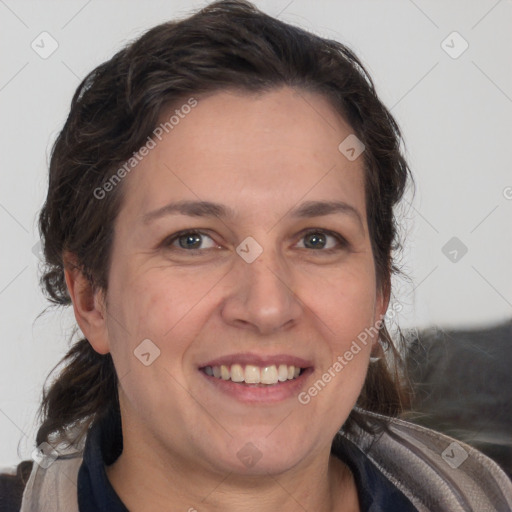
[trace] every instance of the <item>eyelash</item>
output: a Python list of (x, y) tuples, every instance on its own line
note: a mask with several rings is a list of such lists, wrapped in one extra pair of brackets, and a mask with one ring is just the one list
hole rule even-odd
[[(316, 228), (310, 228), (301, 233), (301, 239), (313, 234), (321, 234), (331, 236), (336, 239), (339, 245), (340, 246), (328, 249), (310, 249), (308, 250), (326, 254), (330, 254), (348, 248), (349, 244), (345, 238), (341, 235), (339, 233), (324, 229)], [(213, 240), (211, 236), (201, 230), (189, 229), (187, 230), (183, 230), (176, 233), (165, 239), (161, 246), (168, 248), (177, 240), (184, 235), (198, 235), (205, 236)], [(203, 252), (208, 249), (185, 249), (180, 247), (172, 248), (174, 250), (180, 250), (189, 253), (195, 254), (199, 252)]]

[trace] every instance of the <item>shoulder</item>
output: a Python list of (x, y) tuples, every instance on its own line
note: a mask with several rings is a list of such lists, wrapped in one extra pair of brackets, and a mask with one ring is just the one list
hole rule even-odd
[(33, 460), (25, 460), (20, 463), (10, 472), (0, 472), (0, 510), (3, 512), (18, 512), (20, 509), (24, 490), (32, 469), (33, 464)]
[(471, 511), (493, 511), (512, 510), (512, 483), (497, 464), (479, 451), (464, 443), (430, 429), (402, 420), (365, 412), (368, 418), (386, 427), (376, 434), (370, 434), (362, 430), (346, 437), (357, 445), (387, 478), (411, 500), (419, 510)]
[(0, 469), (0, 512), (14, 512), (38, 510), (63, 510), (67, 512), (78, 511), (76, 504), (77, 494), (76, 478), (82, 459), (85, 437), (77, 439), (76, 443), (70, 442), (70, 438), (65, 433), (50, 439), (52, 444), (46, 442), (38, 447), (38, 456), (33, 460), (24, 460), (10, 470)]

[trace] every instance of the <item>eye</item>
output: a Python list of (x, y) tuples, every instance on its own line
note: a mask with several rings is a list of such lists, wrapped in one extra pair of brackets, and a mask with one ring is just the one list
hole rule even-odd
[[(218, 247), (211, 237), (202, 231), (194, 230), (183, 230), (172, 235), (162, 242), (162, 246), (174, 250), (184, 250), (191, 253), (208, 249), (212, 249)], [(301, 240), (305, 240), (304, 247), (298, 247), (302, 249), (312, 249), (318, 252), (326, 253), (330, 253), (341, 250), (348, 247), (348, 243), (343, 236), (338, 233), (327, 230), (314, 228), (306, 231), (301, 234)], [(207, 239), (211, 242), (205, 246), (203, 240)]]
[[(306, 249), (312, 249), (326, 253), (331, 253), (335, 251), (340, 250), (348, 246), (348, 242), (339, 233), (321, 229), (311, 229), (302, 234), (302, 240), (306, 241), (304, 245)], [(329, 244), (329, 239), (333, 240)]]
[[(179, 249), (183, 249), (189, 252), (202, 249), (210, 249), (218, 246), (217, 245), (210, 236), (202, 232), (193, 230), (189, 230), (187, 231), (183, 231), (176, 233), (164, 241), (164, 246)], [(211, 242), (208, 247), (202, 246), (203, 238), (208, 238)]]

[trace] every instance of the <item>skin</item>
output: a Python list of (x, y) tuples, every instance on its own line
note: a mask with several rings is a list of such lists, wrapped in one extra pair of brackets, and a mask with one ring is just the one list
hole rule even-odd
[[(353, 131), (322, 96), (284, 87), (258, 96), (229, 90), (198, 98), (198, 105), (124, 178), (123, 204), (116, 220), (108, 292), (92, 289), (78, 270), (66, 269), (66, 278), (78, 324), (97, 353), (111, 352), (119, 378), (124, 450), (118, 460), (106, 469), (109, 480), (127, 507), (135, 511), (185, 510), (212, 511), (295, 511), (299, 508), (318, 511), (359, 510), (355, 484), (348, 467), (330, 455), (331, 440), (347, 418), (363, 386), (374, 338), (305, 406), (294, 397), (271, 404), (248, 404), (227, 396), (208, 383), (198, 369), (199, 363), (232, 353), (291, 354), (311, 361), (314, 369), (301, 390), (306, 390), (346, 351), (361, 332), (382, 318), (389, 302), (377, 287), (365, 208), (363, 157), (350, 162), (337, 147)], [(231, 207), (237, 214), (232, 218), (167, 215), (145, 225), (143, 216), (175, 200), (211, 200)], [(301, 219), (292, 218), (287, 212), (305, 201), (346, 201), (360, 213), (362, 225), (353, 217), (340, 213)], [(172, 234), (190, 227), (207, 233), (194, 256), (178, 243), (161, 244)], [(327, 229), (343, 235), (349, 245), (343, 246), (328, 235), (325, 248), (338, 247), (332, 254), (311, 246), (311, 238), (300, 233), (307, 228)], [(250, 265), (236, 253), (236, 247), (250, 235), (264, 250)], [(132, 352), (146, 338), (160, 348), (160, 356), (147, 367)], [(250, 468), (242, 464), (236, 453), (249, 442), (256, 446), (262, 458)]]

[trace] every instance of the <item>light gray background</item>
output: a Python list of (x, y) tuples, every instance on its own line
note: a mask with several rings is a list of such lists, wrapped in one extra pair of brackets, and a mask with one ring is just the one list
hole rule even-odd
[[(417, 193), (412, 205), (407, 207), (403, 228), (408, 238), (402, 267), (414, 282), (397, 281), (395, 296), (404, 307), (398, 319), (402, 327), (440, 326), (465, 328), (488, 325), (512, 316), (512, 232), (511, 228), (512, 194), (511, 158), (512, 88), (510, 49), (512, 45), (512, 4), (511, 0), (447, 1), (396, 0), (390, 1), (277, 1), (255, 1), (256, 6), (283, 20), (350, 45), (366, 65), (384, 102), (391, 110), (404, 132), (410, 164), (416, 179)], [(45, 377), (66, 351), (74, 320), (71, 312), (50, 312), (36, 320), (46, 304), (38, 287), (38, 260), (32, 249), (38, 240), (36, 218), (46, 193), (48, 155), (52, 143), (65, 120), (73, 93), (84, 75), (150, 27), (204, 5), (205, 1), (28, 1), (0, 0), (0, 98), (1, 156), (0, 220), (1, 238), (0, 295), (2, 357), (0, 361), (0, 467), (14, 464), (21, 458), (30, 458), (36, 429), (35, 414)], [(30, 46), (44, 30), (50, 33), (60, 46), (49, 58), (43, 60)], [(440, 45), (455, 30), (470, 44), (467, 50), (455, 60)], [(443, 254), (442, 247), (454, 236), (466, 245), (469, 252), (454, 263)], [(451, 37), (444, 43), (458, 50), (461, 43)]]

